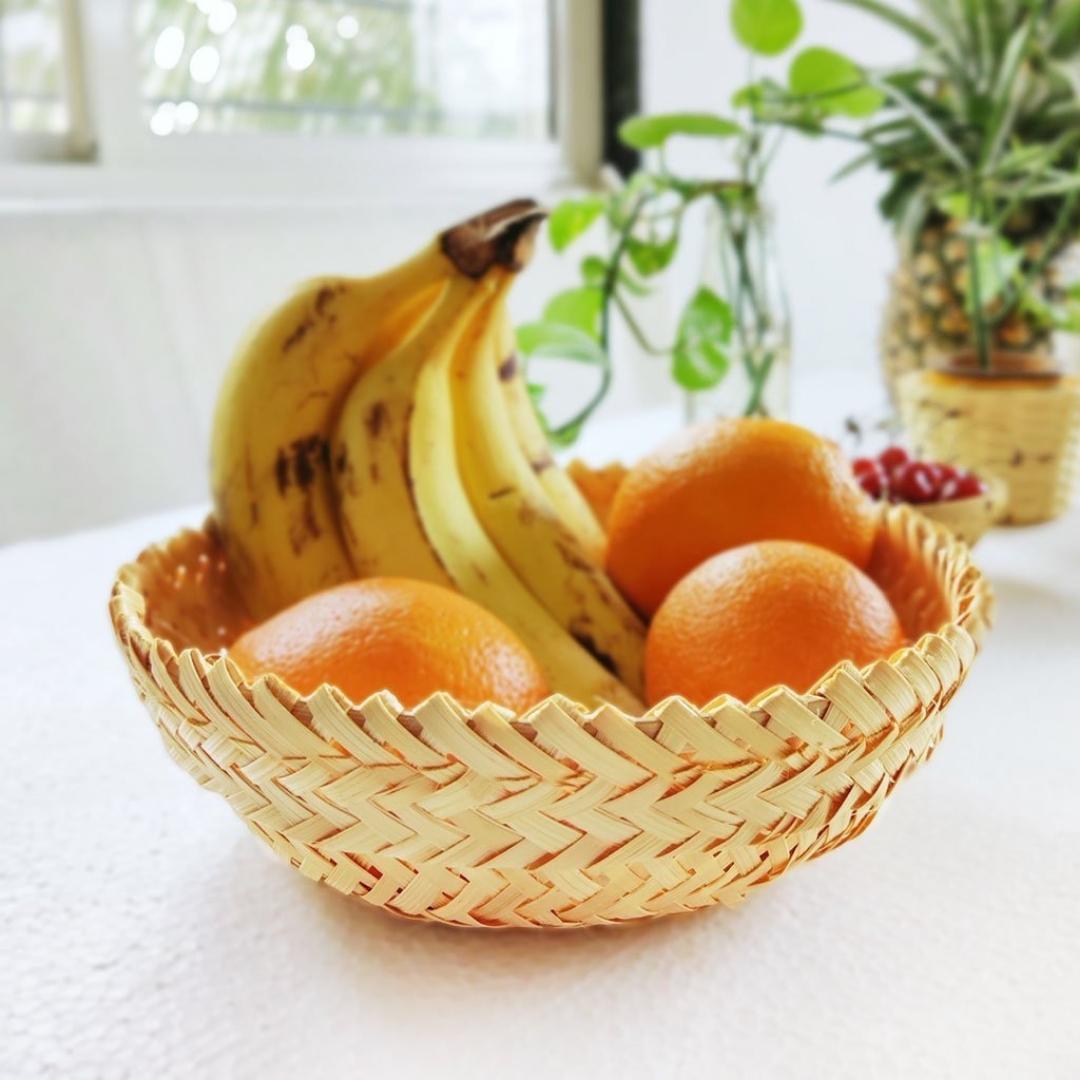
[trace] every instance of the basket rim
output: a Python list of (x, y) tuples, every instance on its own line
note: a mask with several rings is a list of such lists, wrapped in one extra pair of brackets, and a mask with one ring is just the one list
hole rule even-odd
[[(535, 737), (537, 721), (555, 710), (590, 730), (614, 724), (628, 726), (648, 738), (654, 738), (674, 709), (695, 716), (719, 728), (718, 719), (734, 710), (758, 724), (765, 744), (777, 744), (774, 720), (782, 713), (781, 729), (798, 732), (794, 742), (833, 756), (870, 737), (867, 731), (841, 732), (827, 724), (826, 713), (838, 696), (850, 696), (852, 682), (878, 701), (873, 688), (889, 680), (885, 668), (910, 684), (912, 664), (925, 666), (929, 657), (960, 654), (960, 662), (952, 676), (942, 681), (936, 698), (947, 702), (964, 678), (984, 630), (991, 623), (993, 599), (989, 584), (972, 561), (967, 545), (955, 538), (944, 526), (905, 504), (885, 507), (878, 528), (898, 528), (940, 562), (945, 557), (957, 568), (953, 576), (964, 585), (959, 617), (924, 633), (889, 656), (860, 668), (845, 659), (828, 671), (805, 693), (780, 684), (763, 690), (748, 702), (726, 693), (699, 707), (680, 695), (672, 695), (635, 716), (608, 702), (593, 708), (556, 692), (520, 714), (491, 701), (470, 709), (442, 690), (414, 706), (403, 705), (389, 690), (382, 690), (357, 703), (336, 687), (325, 683), (311, 694), (301, 694), (274, 673), (249, 680), (223, 650), (206, 652), (193, 646), (179, 650), (167, 639), (154, 634), (146, 624), (146, 599), (141, 587), (151, 565), (169, 558), (174, 549), (195, 539), (213, 542), (215, 526), (211, 517), (198, 529), (187, 527), (147, 547), (117, 571), (110, 596), (110, 617), (121, 648), (159, 685), (153, 669), (156, 664), (193, 669), (205, 683), (212, 672), (219, 681), (223, 675), (250, 702), (267, 691), (298, 720), (307, 724), (314, 703), (329, 698), (335, 707), (360, 720), (372, 709), (381, 709), (424, 727), (423, 716), (434, 710), (467, 728), (477, 716), (505, 724), (527, 737)], [(781, 761), (796, 748), (789, 737), (782, 751), (766, 752), (752, 735), (750, 745), (737, 738), (750, 759)], [(905, 715), (891, 718), (902, 730), (925, 715), (928, 703), (919, 700)], [(930, 667), (936, 674), (941, 665), (930, 660)]]

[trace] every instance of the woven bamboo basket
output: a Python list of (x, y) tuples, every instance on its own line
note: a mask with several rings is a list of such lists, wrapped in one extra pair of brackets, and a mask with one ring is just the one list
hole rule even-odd
[(988, 477), (984, 479), (987, 489), (984, 493), (969, 497), (922, 504), (917, 507), (919, 512), (944, 526), (958, 539), (972, 546), (995, 524), (1000, 521), (1005, 513), (1008, 502), (1008, 489), (1004, 482), (994, 477)]
[(726, 696), (701, 709), (675, 697), (636, 717), (607, 706), (593, 711), (556, 694), (520, 717), (491, 704), (469, 711), (442, 693), (409, 711), (385, 691), (358, 705), (328, 686), (305, 698), (273, 676), (249, 684), (220, 650), (245, 626), (212, 523), (152, 547), (119, 571), (110, 604), (112, 622), (132, 675), (171, 756), (202, 785), (224, 797), (254, 833), (302, 874), (373, 906), (417, 919), (471, 927), (571, 927), (619, 923), (737, 902), (798, 863), (822, 854), (864, 831), (900, 779), (930, 755), (942, 735), (943, 711), (966, 676), (990, 614), (990, 593), (961, 543), (907, 507), (896, 507), (882, 517), (870, 571), (890, 596), (914, 644), (862, 670), (843, 662), (806, 695), (775, 687), (747, 705)]
[(1026, 385), (1016, 380), (979, 382), (945, 377), (936, 372), (916, 371), (902, 376), (898, 383), (901, 413), (911, 448), (917, 457), (966, 466), (981, 475), (999, 478), (1008, 486), (1008, 502), (1003, 521), (1019, 524), (1040, 522), (1059, 516), (1068, 506), (1076, 478), (1080, 445), (1080, 378), (1065, 377), (1050, 381), (1033, 381)]

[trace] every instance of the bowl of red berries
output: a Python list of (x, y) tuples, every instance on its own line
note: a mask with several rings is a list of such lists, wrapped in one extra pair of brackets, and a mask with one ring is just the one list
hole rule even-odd
[(892, 445), (874, 457), (858, 457), (851, 464), (859, 485), (874, 499), (884, 502), (910, 504), (927, 516), (949, 528), (959, 538), (971, 546), (1003, 516), (1007, 501), (1007, 486), (997, 478), (979, 476), (956, 465), (912, 459), (903, 447)]

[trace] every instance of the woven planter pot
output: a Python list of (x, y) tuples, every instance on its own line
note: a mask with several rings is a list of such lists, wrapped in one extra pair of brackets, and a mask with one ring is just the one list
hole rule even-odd
[(893, 601), (915, 644), (863, 670), (842, 663), (806, 695), (777, 687), (748, 705), (726, 697), (701, 710), (674, 698), (636, 718), (608, 706), (593, 712), (556, 695), (518, 718), (493, 705), (469, 711), (442, 694), (408, 712), (387, 692), (357, 705), (327, 687), (304, 699), (273, 676), (250, 685), (218, 650), (243, 627), (214, 530), (185, 531), (119, 570), (110, 605), (112, 623), (136, 684), (173, 758), (202, 785), (226, 798), (255, 834), (305, 876), (395, 914), (462, 926), (570, 927), (618, 923), (739, 901), (795, 864), (833, 849), (864, 830), (901, 777), (930, 755), (941, 735), (944, 710), (966, 675), (989, 617), (990, 594), (962, 544), (911, 510), (899, 506), (883, 515), (871, 570)]
[(1006, 484), (1009, 496), (1003, 520), (1018, 524), (1039, 522), (1059, 516), (1068, 506), (1075, 480), (1080, 439), (1080, 378), (1066, 377), (1051, 380), (975, 379), (928, 371), (906, 373), (899, 381), (900, 410), (910, 445), (916, 457), (966, 466), (981, 475), (998, 478)]

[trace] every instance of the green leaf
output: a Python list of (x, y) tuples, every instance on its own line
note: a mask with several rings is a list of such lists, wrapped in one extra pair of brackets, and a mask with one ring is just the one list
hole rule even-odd
[[(982, 308), (986, 310), (1001, 294), (1020, 269), (1023, 262), (1023, 252), (1012, 245), (1003, 237), (996, 235), (979, 239), (975, 246), (975, 258), (980, 287), (979, 291)], [(964, 291), (970, 312), (974, 300), (972, 282), (969, 275)]]
[(561, 323), (541, 321), (522, 325), (517, 330), (517, 342), (520, 352), (530, 358), (565, 360), (600, 366), (606, 364), (606, 356), (598, 342), (588, 334), (573, 326)]
[(658, 196), (658, 186), (657, 177), (645, 171), (638, 171), (633, 174), (623, 187), (611, 195), (606, 211), (607, 220), (616, 231), (625, 231), (636, 208), (640, 210)]
[(935, 206), (950, 219), (961, 221), (967, 221), (971, 215), (971, 201), (969, 195), (964, 192), (953, 192), (940, 195), (935, 201)]
[(730, 367), (730, 361), (724, 352), (714, 345), (699, 344), (695, 346), (676, 345), (672, 355), (671, 375), (674, 381), (683, 388), (692, 391), (699, 391), (709, 389), (715, 386), (723, 379)]
[(545, 308), (542, 317), (544, 322), (561, 324), (573, 327), (594, 339), (598, 338), (603, 296), (601, 289), (588, 285), (583, 287), (561, 292), (552, 297)]
[(731, 8), (731, 25), (736, 38), (747, 48), (756, 53), (766, 56), (775, 56), (787, 49), (799, 36), (803, 23), (802, 14), (796, 0), (733, 0)]
[(678, 233), (674, 231), (667, 239), (661, 242), (644, 241), (634, 237), (627, 238), (627, 253), (636, 271), (643, 277), (648, 277), (663, 271), (670, 263), (675, 253), (678, 242)]
[(1029, 45), (1034, 25), (1033, 20), (1030, 16), (1022, 22), (1010, 37), (1000, 59), (997, 76), (992, 93), (993, 108), (991, 116), (984, 122), (983, 137), (983, 164), (991, 164), (996, 161), (1012, 131), (1022, 89), (1017, 90), (1018, 84), (1023, 84), (1023, 63), (1029, 56)]
[(608, 263), (601, 257), (597, 255), (588, 255), (582, 261), (580, 267), (581, 276), (586, 285), (597, 288), (602, 287), (608, 271)]
[(730, 340), (734, 322), (730, 306), (711, 289), (701, 286), (687, 305), (680, 320), (676, 342), (672, 355), (672, 377), (680, 386), (690, 390), (702, 390), (716, 385), (726, 374), (730, 365), (728, 357), (721, 347)]
[(792, 62), (789, 72), (789, 87), (794, 94), (816, 98), (819, 106), (824, 112), (855, 117), (866, 117), (877, 111), (885, 101), (883, 92), (868, 85), (862, 72), (856, 64), (841, 54), (825, 47), (811, 47), (800, 52)]
[(914, 97), (887, 80), (879, 82), (873, 79), (874, 84), (899, 108), (904, 112), (911, 121), (957, 168), (962, 175), (967, 175), (970, 169), (970, 165), (963, 153), (935, 120), (915, 101)]
[(651, 149), (663, 145), (670, 137), (678, 135), (697, 137), (729, 137), (742, 133), (742, 128), (732, 120), (714, 114), (686, 112), (632, 117), (622, 123), (618, 132), (620, 140), (626, 145), (639, 150)]
[(565, 200), (554, 207), (549, 217), (549, 235), (552, 246), (556, 251), (561, 252), (588, 229), (604, 210), (606, 201), (602, 196), (595, 195), (577, 199)]
[(1058, 59), (1073, 59), (1080, 50), (1080, 5), (1073, 3), (1059, 3), (1051, 16), (1050, 49), (1051, 55)]

